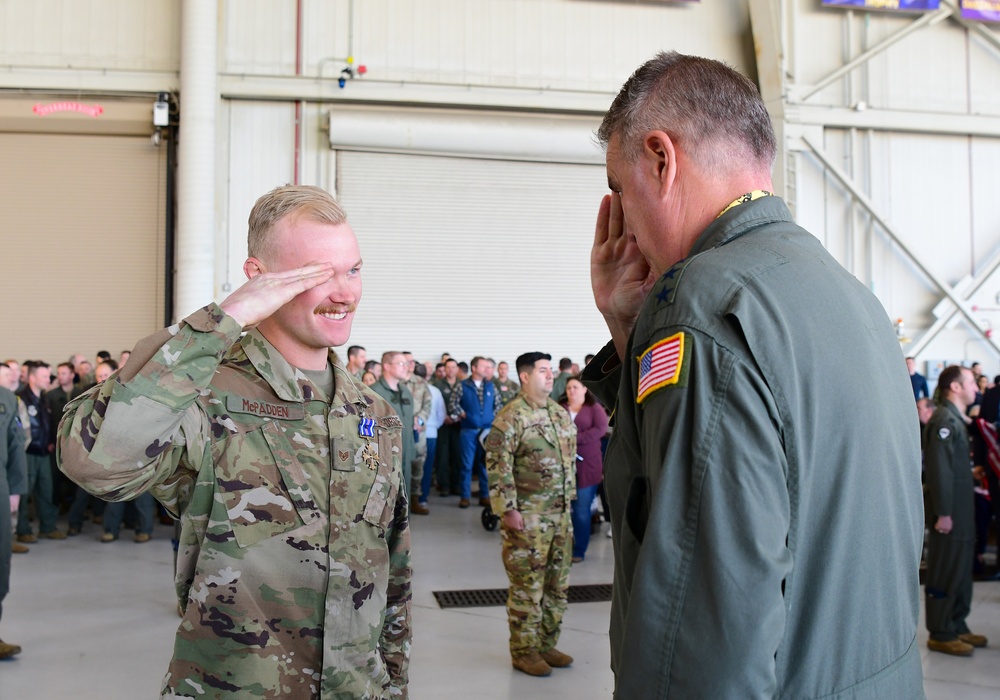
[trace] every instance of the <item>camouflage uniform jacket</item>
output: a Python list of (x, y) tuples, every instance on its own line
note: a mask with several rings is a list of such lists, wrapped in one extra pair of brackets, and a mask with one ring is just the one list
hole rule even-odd
[(511, 379), (503, 381), (496, 378), (492, 380), (496, 388), (502, 406), (506, 405), (518, 395), (520, 388), (519, 383)]
[(335, 393), (331, 400), (294, 368), (255, 330), (240, 339), (241, 327), (213, 303), (179, 323), (138, 343), (127, 365), (114, 377), (68, 404), (58, 435), (60, 468), (89, 492), (117, 502), (149, 490), (182, 523), (175, 584), (183, 613), (162, 697), (235, 698), (266, 697), (327, 698), (406, 698), (411, 600), (407, 507), (400, 485), (400, 422), (385, 402), (337, 366), (333, 368)]
[(499, 515), (511, 510), (534, 514), (552, 514), (569, 511), (571, 502), (576, 496), (574, 463), (576, 452), (576, 429), (567, 411), (549, 398), (541, 407), (531, 403), (522, 393), (501, 410), (494, 419), (491, 430), (485, 441), (486, 463), (490, 487), (490, 496), (493, 512)]
[[(414, 415), (419, 421), (421, 428), (427, 424), (431, 409), (431, 394), (428, 388), (428, 384), (427, 380), (413, 373), (411, 378), (401, 383), (412, 393)], [(420, 432), (422, 438), (425, 432), (422, 428)]]

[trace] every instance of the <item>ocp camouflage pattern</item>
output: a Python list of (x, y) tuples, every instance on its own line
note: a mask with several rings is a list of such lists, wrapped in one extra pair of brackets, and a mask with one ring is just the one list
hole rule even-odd
[(533, 405), (522, 393), (498, 412), (493, 422), (491, 431), (485, 441), (486, 463), (493, 512), (500, 516), (509, 510), (545, 514), (569, 512), (571, 502), (576, 496), (575, 475), (576, 429), (567, 410), (549, 398), (542, 406)]
[(571, 563), (571, 522), (569, 513), (562, 512), (550, 515), (524, 514), (524, 530), (517, 531), (501, 526), (502, 558), (510, 583), (506, 607), (510, 634), (509, 647), (512, 656), (520, 656), (534, 651), (543, 652), (549, 651), (557, 644), (568, 599), (568, 582)]
[[(332, 400), (293, 367), (255, 330), (241, 338), (237, 322), (213, 304), (139, 343), (122, 371), (69, 404), (59, 429), (58, 454), (61, 469), (88, 491), (107, 500), (127, 500), (148, 489), (182, 524), (175, 585), (183, 614), (162, 692), (162, 698), (406, 698), (410, 641), (410, 571), (407, 508), (401, 484), (401, 423), (384, 401), (335, 365)], [(362, 416), (376, 420), (372, 439), (358, 434)]]

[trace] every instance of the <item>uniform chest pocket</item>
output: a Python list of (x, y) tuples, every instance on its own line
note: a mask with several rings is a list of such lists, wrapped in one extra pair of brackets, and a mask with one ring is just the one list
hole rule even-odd
[(216, 481), (233, 535), (240, 547), (246, 547), (292, 530), (304, 524), (306, 518), (319, 517), (306, 484), (305, 474), (297, 463), (289, 440), (274, 421), (269, 421), (260, 428), (242, 435), (238, 446), (230, 444), (224, 455), (216, 462), (219, 466)]
[(522, 438), (522, 442), (529, 444), (533, 442), (536, 444), (543, 442), (554, 448), (558, 447), (557, 438), (553, 431), (550, 427), (539, 424), (525, 426), (524, 434)]
[(387, 528), (393, 517), (395, 504), (400, 486), (401, 432), (400, 428), (385, 428), (380, 426), (374, 439), (368, 440), (357, 435), (344, 435), (334, 439), (333, 452), (333, 479), (343, 481), (342, 487), (337, 489), (345, 501), (343, 505), (345, 512), (360, 514), (363, 520), (382, 529)]

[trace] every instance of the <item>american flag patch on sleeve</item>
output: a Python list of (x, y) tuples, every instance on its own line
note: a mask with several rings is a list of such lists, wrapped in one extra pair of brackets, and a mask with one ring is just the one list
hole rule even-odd
[(637, 403), (642, 403), (645, 398), (658, 389), (668, 385), (677, 383), (681, 375), (684, 353), (684, 332), (678, 333), (660, 341), (651, 346), (638, 358), (639, 368), (639, 374), (637, 396)]

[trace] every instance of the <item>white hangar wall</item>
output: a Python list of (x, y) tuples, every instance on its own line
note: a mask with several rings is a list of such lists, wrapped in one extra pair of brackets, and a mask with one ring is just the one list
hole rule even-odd
[(799, 222), (819, 236), (829, 250), (880, 298), (891, 319), (901, 322), (901, 351), (915, 356), (932, 375), (940, 361), (980, 361), (989, 375), (1000, 372), (1000, 350), (992, 331), (1000, 328), (1000, 276), (993, 274), (1000, 262), (1000, 212), (992, 203), (1000, 178), (995, 159), (1000, 153), (1000, 43), (995, 26), (962, 21), (952, 0), (942, 0), (939, 12), (915, 15), (822, 8), (812, 0), (750, 1), (756, 39), (764, 45), (786, 47), (782, 55), (762, 50), (759, 79), (787, 148), (778, 168), (778, 178)]
[[(257, 195), (284, 181), (317, 184), (338, 193), (351, 215), (366, 255), (366, 293), (354, 335), (373, 355), (402, 343), (427, 359), (444, 350), (509, 357), (529, 345), (580, 359), (604, 340), (602, 324), (588, 302), (587, 255), (597, 201), (605, 189), (602, 156), (591, 135), (619, 86), (638, 64), (662, 48), (720, 57), (760, 81), (784, 147), (774, 178), (800, 220), (881, 299), (890, 317), (903, 319), (903, 348), (923, 359), (980, 359), (993, 374), (1000, 352), (983, 332), (1000, 323), (996, 268), (1000, 263), (1000, 213), (993, 204), (1000, 111), (1000, 53), (994, 27), (956, 22), (950, 0), (932, 17), (823, 9), (818, 0), (719, 0), (696, 3), (536, 0), (218, 0), (214, 74), (218, 92), (215, 151), (195, 154), (215, 173), (214, 216), (199, 217), (195, 237), (212, 239), (210, 290), (219, 301), (242, 280), (246, 214)], [(37, 98), (150, 104), (159, 91), (181, 91), (182, 15), (196, 0), (37, 0), (30, 2), (0, 1), (0, 133), (14, 139), (31, 117), (22, 111)], [(337, 87), (349, 55), (368, 72)], [(85, 115), (66, 115), (61, 128), (86, 135)], [(134, 123), (101, 131), (131, 136), (154, 129)], [(129, 291), (106, 279), (110, 295), (126, 299)]]
[[(241, 282), (247, 213), (254, 198), (274, 184), (295, 181), (319, 185), (338, 194), (357, 233), (365, 262), (365, 291), (351, 338), (375, 357), (387, 349), (411, 349), (420, 359), (437, 359), (444, 350), (466, 359), (482, 353), (510, 361), (531, 348), (580, 361), (606, 341), (606, 329), (593, 304), (589, 281), (589, 249), (597, 207), (607, 188), (602, 154), (593, 136), (604, 110), (631, 71), (660, 48), (714, 54), (753, 73), (748, 8), (740, 1), (686, 5), (530, 0), (310, 2), (305, 1), (297, 24), (296, 2), (225, 2), (221, 13), (223, 120), (228, 122), (226, 249), (216, 265), (226, 289)], [(340, 88), (336, 81), (350, 56), (368, 71)], [(295, 131), (297, 97), (302, 129)]]

